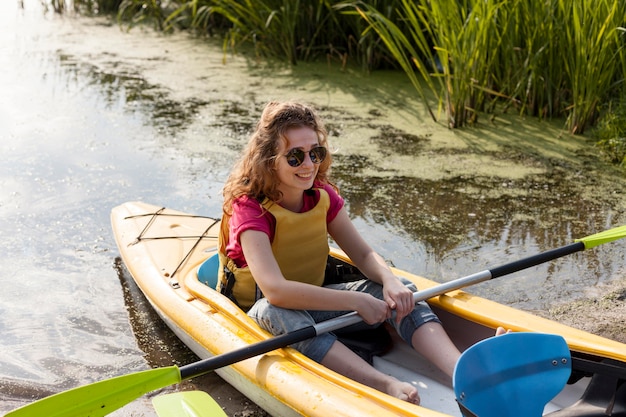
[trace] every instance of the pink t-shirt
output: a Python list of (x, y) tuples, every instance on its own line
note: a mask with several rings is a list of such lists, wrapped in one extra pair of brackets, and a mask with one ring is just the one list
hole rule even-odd
[[(233, 260), (238, 267), (245, 267), (247, 263), (243, 254), (240, 242), (240, 234), (247, 230), (255, 230), (263, 232), (269, 236), (270, 242), (273, 242), (276, 223), (274, 216), (266, 210), (264, 211), (259, 201), (248, 196), (244, 196), (235, 200), (232, 207), (233, 211), (229, 224), (229, 241), (226, 247), (226, 255)], [(338, 194), (333, 187), (327, 184), (322, 185), (317, 183), (313, 187), (323, 188), (328, 194), (330, 198), (330, 204), (326, 219), (328, 225), (333, 220), (344, 205), (344, 200)], [(312, 189), (304, 193), (304, 202), (301, 212), (306, 212), (312, 209), (316, 205), (320, 198), (318, 190)]]

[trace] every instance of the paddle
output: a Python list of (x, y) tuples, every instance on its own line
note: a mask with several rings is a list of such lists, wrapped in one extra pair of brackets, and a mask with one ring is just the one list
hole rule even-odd
[(571, 374), (571, 357), (569, 348), (564, 338), (558, 335), (541, 333), (519, 332), (485, 339), (473, 345), (462, 354), (455, 367), (453, 381), (455, 395), (464, 416), (497, 417), (524, 417), (541, 416), (547, 403), (553, 399), (564, 387)]
[[(426, 299), (434, 297), (450, 291), (455, 290), (479, 283), (491, 279), (496, 278), (516, 272), (586, 249), (590, 249), (601, 244), (617, 240), (626, 236), (626, 224), (606, 231), (575, 240), (575, 243), (541, 253), (488, 270), (483, 271), (439, 285), (430, 289), (419, 291), (420, 296), (426, 296)], [(429, 293), (433, 295), (428, 296)]]
[(227, 415), (217, 402), (209, 395), (206, 392), (194, 390), (190, 391), (177, 392), (158, 396), (153, 398), (152, 402), (156, 412), (159, 417), (227, 417)]
[[(362, 321), (357, 313), (353, 312), (334, 319), (268, 339), (236, 350), (199, 361), (179, 368), (175, 366), (154, 369), (117, 377), (56, 394), (22, 407), (7, 414), (6, 417), (39, 417), (43, 415), (50, 417), (60, 417), (87, 416), (94, 417), (103, 416), (146, 393), (161, 388), (201, 375), (222, 367), (312, 338), (320, 334), (340, 329)], [(591, 248), (626, 236), (626, 225), (580, 239), (574, 243), (489, 270), (458, 279), (424, 290), (415, 292), (413, 297), (415, 302), (425, 300), (455, 290), (487, 280), (522, 270), (569, 254)]]

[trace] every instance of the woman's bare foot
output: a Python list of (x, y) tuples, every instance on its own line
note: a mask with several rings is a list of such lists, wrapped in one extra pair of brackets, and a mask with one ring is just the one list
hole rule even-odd
[(502, 327), (499, 327), (496, 329), (495, 336), (499, 336), (504, 334), (512, 332), (510, 331), (512, 330), (507, 330)]
[(406, 382), (400, 381), (394, 378), (391, 378), (387, 386), (386, 393), (390, 395), (405, 401), (418, 405), (420, 404), (420, 398), (417, 389), (412, 385)]

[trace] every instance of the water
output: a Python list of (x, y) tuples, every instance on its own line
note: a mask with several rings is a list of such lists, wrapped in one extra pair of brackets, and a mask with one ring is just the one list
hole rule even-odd
[[(194, 210), (209, 207), (208, 193), (214, 193), (211, 179), (202, 163), (194, 163), (195, 167), (203, 170), (203, 178), (194, 178), (196, 171), (184, 167), (194, 160), (170, 146), (165, 153), (157, 139), (160, 128), (129, 100), (126, 87), (89, 75), (90, 68), (77, 67), (57, 49), (66, 31), (80, 30), (80, 25), (57, 16), (44, 16), (34, 3), (22, 11), (10, 2), (2, 2), (1, 63), (3, 70), (0, 79), (1, 102), (0, 227), (2, 239), (0, 325), (1, 342), (0, 365), (1, 382), (0, 411), (8, 411), (33, 399), (109, 377), (146, 369), (149, 364), (171, 364), (173, 354), (185, 362), (191, 359), (188, 352), (158, 353), (163, 347), (157, 342), (139, 344), (131, 326), (122, 286), (115, 265), (117, 253), (109, 225), (109, 212), (113, 206), (130, 199), (162, 200)], [(153, 415), (148, 404), (140, 402), (121, 414)], [(182, 197), (178, 182), (185, 184), (191, 198)], [(151, 335), (158, 334), (158, 326), (152, 325)], [(149, 314), (144, 305), (139, 316)]]
[[(136, 30), (127, 33), (101, 19), (83, 19), (45, 14), (37, 1), (0, 3), (0, 234), (3, 243), (0, 258), (0, 345), (0, 411), (6, 411), (55, 392), (155, 366), (194, 361), (194, 356), (177, 342), (145, 304), (120, 264), (108, 221), (111, 208), (125, 201), (140, 200), (198, 214), (220, 215), (220, 187), (266, 100), (298, 97), (317, 104), (328, 124), (335, 150), (335, 174), (355, 223), (375, 248), (394, 265), (442, 282), (570, 243), (574, 239), (624, 223), (624, 178), (586, 154), (584, 138), (561, 139), (558, 123), (520, 125), (504, 117), (499, 124), (454, 133), (432, 123), (416, 103), (405, 80), (389, 74), (363, 75), (339, 72), (336, 66), (301, 64), (297, 69), (260, 65), (251, 59), (227, 55), (225, 66), (219, 44), (194, 40), (184, 35), (166, 37)], [(554, 303), (583, 297), (587, 289), (625, 278), (624, 242), (618, 242), (471, 288), (471, 292), (527, 310), (545, 310)], [(228, 404), (244, 401), (213, 375), (195, 382)], [(122, 415), (154, 415), (146, 398), (126, 408)]]

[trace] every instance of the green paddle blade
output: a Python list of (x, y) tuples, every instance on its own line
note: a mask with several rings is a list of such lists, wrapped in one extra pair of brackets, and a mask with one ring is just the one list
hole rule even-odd
[(626, 225), (622, 226), (611, 229), (592, 235), (579, 239), (574, 240), (577, 242), (581, 242), (585, 245), (585, 249), (589, 249), (605, 243), (607, 243), (621, 238), (626, 237)]
[(205, 392), (201, 391), (187, 391), (183, 392), (177, 392), (165, 395), (155, 397), (152, 401), (155, 409), (159, 417), (227, 417), (227, 415), (213, 398)]
[(5, 417), (80, 417), (84, 416), (95, 417), (102, 417), (125, 405), (144, 394), (154, 390), (181, 382), (180, 372), (177, 366), (162, 368), (158, 368), (117, 377), (94, 383), (56, 394), (22, 407), (6, 414)]

